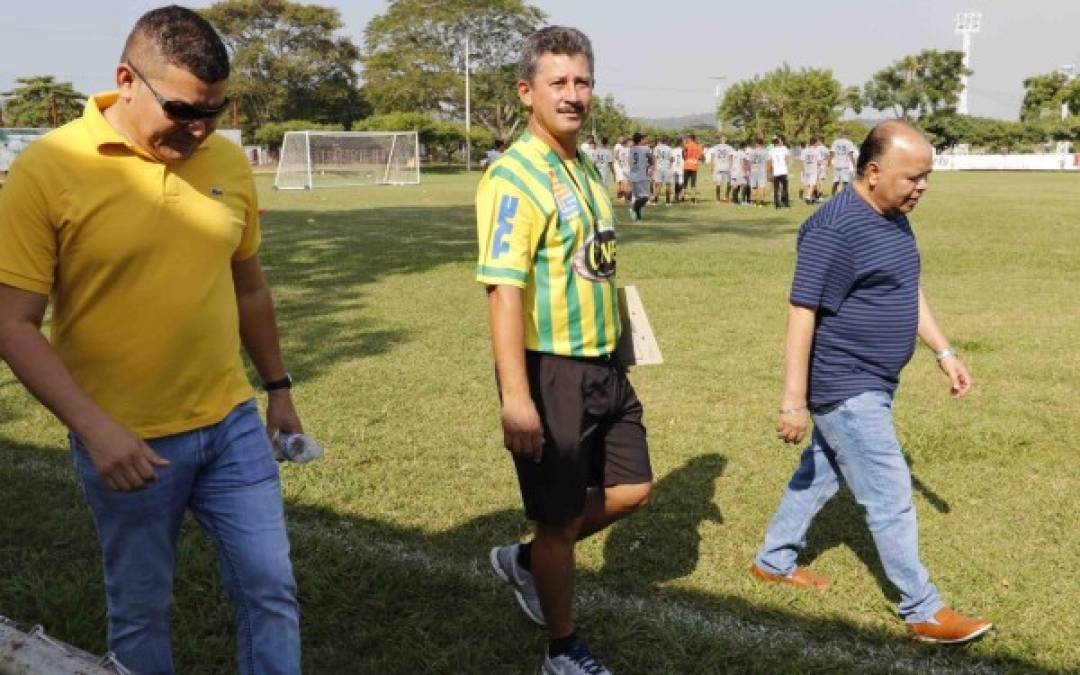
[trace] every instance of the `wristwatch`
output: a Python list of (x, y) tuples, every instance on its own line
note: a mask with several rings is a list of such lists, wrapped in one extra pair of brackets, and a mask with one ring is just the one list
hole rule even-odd
[(264, 382), (262, 386), (264, 390), (268, 392), (281, 389), (291, 389), (293, 382), (291, 377), (287, 372), (286, 375), (281, 379), (269, 382)]

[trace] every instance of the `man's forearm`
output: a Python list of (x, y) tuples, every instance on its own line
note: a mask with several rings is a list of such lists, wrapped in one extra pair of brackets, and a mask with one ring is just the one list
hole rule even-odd
[(501, 391), (504, 398), (526, 399), (530, 395), (525, 363), (524, 328), (521, 289), (508, 286), (498, 286), (489, 291), (489, 311), (492, 345)]
[(237, 295), (237, 301), (241, 342), (264, 383), (285, 378), (286, 371), (281, 353), (274, 309), (269, 287), (263, 287)]
[(932, 350), (936, 353), (946, 349), (949, 345), (933, 314), (928, 301), (920, 286), (918, 295), (919, 305), (918, 328), (918, 334), (921, 340)]
[(33, 395), (67, 427), (77, 435), (84, 436), (86, 430), (101, 421), (108, 418), (106, 414), (74, 380), (64, 364), (36, 325), (29, 322), (17, 322), (4, 327), (0, 340), (0, 355), (8, 364), (15, 375)]
[(816, 316), (815, 310), (795, 305), (789, 305), (789, 310), (784, 353), (784, 370), (785, 374), (784, 395), (784, 404), (797, 407), (806, 406), (809, 370), (809, 361)]

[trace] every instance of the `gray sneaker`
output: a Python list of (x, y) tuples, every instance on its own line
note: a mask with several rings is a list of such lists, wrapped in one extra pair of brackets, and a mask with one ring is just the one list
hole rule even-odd
[(612, 675), (612, 673), (592, 655), (585, 641), (579, 639), (573, 643), (570, 649), (557, 657), (553, 658), (545, 654), (545, 659), (541, 671), (541, 675)]
[(509, 585), (512, 589), (519, 605), (528, 618), (540, 626), (545, 626), (546, 624), (536, 590), (533, 575), (518, 564), (517, 559), (520, 543), (505, 546), (492, 548), (489, 556), (491, 564), (497, 576)]

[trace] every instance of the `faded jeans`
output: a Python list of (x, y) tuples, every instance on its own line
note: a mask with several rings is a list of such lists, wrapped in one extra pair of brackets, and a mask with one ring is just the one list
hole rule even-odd
[(278, 468), (254, 399), (235, 407), (221, 422), (184, 433), (146, 441), (154, 451), (172, 463), (155, 469), (159, 479), (139, 491), (121, 492), (109, 489), (93, 467), (86, 449), (73, 434), (70, 438), (77, 474), (93, 517), (102, 549), (108, 616), (108, 644), (120, 662), (140, 675), (171, 675), (174, 671), (170, 642), (170, 615), (178, 538), (185, 513), (189, 508), (217, 549), (222, 577), (236, 616), (238, 671), (244, 675), (300, 673), (299, 613), (287, 539)]
[(789, 481), (777, 512), (769, 525), (764, 542), (756, 557), (756, 564), (769, 573), (787, 575), (794, 571), (798, 554), (806, 546), (806, 534), (814, 517), (844, 482), (848, 485), (857, 502), (865, 509), (867, 522), (887, 577), (900, 593), (899, 612), (908, 623), (926, 622), (944, 605), (919, 557), (916, 516), (912, 499), (911, 476), (893, 427), (891, 394), (879, 390), (856, 395), (824, 413), (813, 415), (814, 429), (810, 445), (803, 452), (800, 464)]

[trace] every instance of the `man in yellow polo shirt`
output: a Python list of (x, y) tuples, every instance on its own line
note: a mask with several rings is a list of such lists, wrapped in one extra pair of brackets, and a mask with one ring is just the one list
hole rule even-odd
[(545, 27), (526, 41), (519, 67), (518, 95), (530, 111), (528, 129), (486, 172), (476, 196), (479, 257), (476, 279), (486, 287), (500, 397), (505, 447), (512, 453), (527, 517), (537, 522), (533, 541), (491, 549), (490, 560), (497, 575), (511, 586), (520, 607), (531, 620), (550, 629), (542, 672), (550, 674), (608, 673), (573, 630), (574, 545), (645, 504), (652, 493), (652, 477), (641, 406), (615, 354), (620, 328), (615, 279), (615, 230), (611, 201), (595, 167), (577, 151), (577, 135), (589, 112), (593, 79), (593, 53), (588, 37), (573, 28)]
[[(118, 91), (91, 97), (81, 118), (34, 142), (15, 162), (0, 197), (0, 353), (26, 387), (68, 427), (75, 464), (102, 545), (110, 648), (127, 668), (144, 675), (172, 673), (169, 618), (178, 533), (189, 508), (218, 549), (223, 579), (236, 615), (240, 673), (299, 673), (300, 661), (298, 611), (278, 475), (266, 429), (301, 432), (279, 348), (271, 297), (257, 257), (260, 237), (256, 198), (250, 170), (239, 147), (212, 133), (227, 101), (228, 54), (212, 26), (192, 11), (174, 6), (148, 12), (135, 23), (116, 71)], [(264, 428), (240, 359), (241, 343), (270, 391)], [(39, 331), (50, 295), (53, 305), (51, 344)]]

